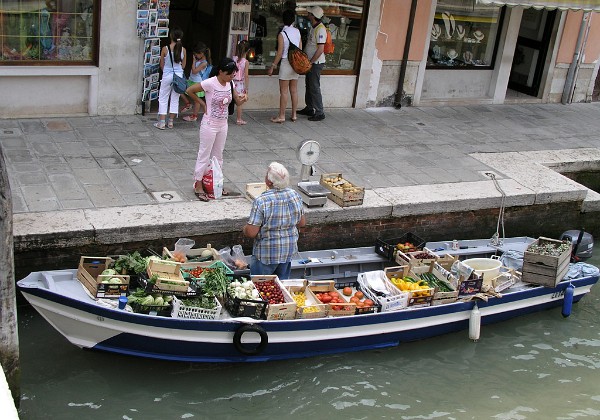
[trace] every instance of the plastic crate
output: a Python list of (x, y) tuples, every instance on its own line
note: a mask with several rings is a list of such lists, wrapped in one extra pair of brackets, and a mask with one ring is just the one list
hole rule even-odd
[(172, 307), (170, 304), (164, 305), (143, 305), (138, 302), (131, 302), (130, 305), (134, 312), (134, 313), (150, 315), (166, 317), (171, 317)]
[(268, 302), (263, 300), (241, 299), (233, 296), (232, 297), (228, 291), (225, 296), (225, 307), (232, 317), (249, 317), (255, 319), (263, 319), (266, 317), (266, 313)]
[[(229, 268), (224, 262), (220, 261), (214, 261), (207, 265), (201, 265), (197, 263), (197, 265), (193, 267), (192, 266), (186, 267), (182, 267), (182, 273), (184, 274), (184, 278), (186, 277), (185, 273), (190, 274), (189, 277), (190, 284), (196, 288), (202, 285), (204, 279), (204, 270), (218, 268), (224, 269), (226, 277), (230, 280), (234, 278), (234, 271)], [(202, 268), (203, 272), (199, 277), (193, 277), (189, 272), (195, 268)]]
[(173, 306), (171, 314), (172, 318), (197, 319), (218, 319), (221, 317), (222, 307), (218, 300), (214, 296), (215, 308), (211, 309), (203, 308), (202, 307), (186, 306), (181, 300), (174, 296), (173, 301)]
[(391, 238), (380, 238), (376, 239), (375, 252), (391, 261), (395, 261), (395, 253), (397, 249), (397, 244), (409, 242), (415, 245), (414, 249), (404, 250), (402, 252), (408, 252), (422, 250), (425, 244), (424, 240), (418, 236), (410, 232), (408, 232), (399, 237)]
[[(402, 292), (386, 278), (384, 271), (376, 271), (378, 272), (361, 273), (358, 278), (359, 284), (365, 295), (375, 302), (381, 305), (381, 312), (386, 311), (403, 309), (408, 306), (409, 294), (408, 292)], [(388, 293), (388, 296), (379, 296), (368, 287), (367, 275), (375, 275), (369, 273), (377, 273), (380, 277)]]

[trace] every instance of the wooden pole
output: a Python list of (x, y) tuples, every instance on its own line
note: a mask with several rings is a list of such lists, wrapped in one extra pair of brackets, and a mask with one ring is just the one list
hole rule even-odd
[(12, 201), (10, 187), (2, 147), (0, 147), (0, 362), (2, 366), (16, 406), (19, 407), (20, 389), (20, 375), (19, 352), (16, 301), (16, 288), (14, 274), (13, 224), (12, 213)]

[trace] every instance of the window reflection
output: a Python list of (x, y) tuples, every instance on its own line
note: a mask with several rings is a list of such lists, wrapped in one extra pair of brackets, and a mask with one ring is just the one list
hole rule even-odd
[(436, 11), (431, 31), (427, 68), (447, 68), (484, 67), (489, 68), (493, 63), (497, 36), (499, 31), (501, 15), (499, 7), (474, 3), (470, 0), (440, 0), (437, 4)]
[(41, 60), (56, 61), (91, 61), (93, 52), (93, 34), (94, 0), (0, 0), (0, 61), (37, 61)]
[(323, 23), (329, 28), (335, 47), (334, 53), (326, 55), (325, 69), (355, 71), (357, 68), (361, 31), (365, 15), (365, 0), (312, 1), (252, 0), (251, 7), (249, 29), (247, 35), (233, 32), (233, 15), (236, 9), (236, 2), (245, 0), (234, 0), (234, 8), (232, 14), (232, 21), (230, 47), (230, 51), (236, 51), (232, 48), (242, 39), (249, 39), (252, 49), (249, 59), (251, 70), (266, 70), (272, 63), (277, 51), (277, 36), (283, 25), (282, 20), (282, 12), (287, 8), (295, 9), (297, 14), (296, 25), (301, 33), (304, 46), (310, 25), (305, 7), (318, 5), (324, 9)]

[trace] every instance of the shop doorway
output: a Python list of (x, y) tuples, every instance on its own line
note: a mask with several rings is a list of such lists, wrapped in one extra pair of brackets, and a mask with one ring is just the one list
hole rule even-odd
[(541, 10), (530, 8), (524, 10), (516, 46), (508, 84), (509, 89), (534, 97), (538, 97), (544, 73), (546, 57), (550, 46), (552, 32), (557, 11)]
[[(188, 52), (188, 57), (191, 57), (191, 53), (194, 46), (198, 41), (204, 42), (211, 50), (213, 63), (225, 56), (227, 47), (227, 39), (231, 6), (231, 1), (215, 0), (171, 0), (170, 5), (169, 26), (171, 30), (178, 27), (184, 31), (183, 45)], [(185, 71), (188, 75), (191, 67), (192, 59), (188, 58)], [(168, 39), (163, 37), (162, 41), (164, 46), (168, 43)]]

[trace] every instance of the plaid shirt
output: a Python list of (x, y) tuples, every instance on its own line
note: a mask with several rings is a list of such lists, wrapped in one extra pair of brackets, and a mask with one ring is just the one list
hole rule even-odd
[(260, 230), (254, 242), (253, 255), (264, 264), (275, 264), (289, 262), (297, 249), (298, 231), (296, 227), (304, 212), (302, 199), (296, 191), (290, 188), (280, 189), (271, 189), (267, 190), (254, 200), (248, 223), (255, 226), (260, 226)]

